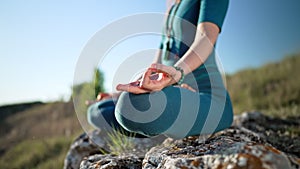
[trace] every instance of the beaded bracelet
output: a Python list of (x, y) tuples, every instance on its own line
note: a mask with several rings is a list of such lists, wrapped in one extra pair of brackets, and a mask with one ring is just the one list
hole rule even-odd
[(176, 66), (172, 66), (178, 71), (180, 71), (181, 75), (181, 77), (177, 83), (179, 85), (181, 85), (183, 83), (184, 77), (184, 72), (182, 68)]

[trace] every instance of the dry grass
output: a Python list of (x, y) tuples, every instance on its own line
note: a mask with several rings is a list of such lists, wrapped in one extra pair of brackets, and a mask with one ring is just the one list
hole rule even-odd
[[(75, 113), (72, 102), (65, 103), (63, 102), (53, 102), (55, 103), (40, 104), (33, 106), (19, 112), (16, 112), (2, 120), (0, 124), (1, 129), (0, 150), (0, 155), (1, 159), (0, 163), (1, 169), (4, 166), (8, 166), (8, 168), (24, 168), (24, 166), (31, 168), (53, 168), (53, 166), (62, 166), (64, 158), (72, 140), (78, 135), (83, 132), (80, 126)], [(14, 161), (8, 160), (6, 159), (14, 159)], [(44, 167), (37, 167), (42, 166)]]

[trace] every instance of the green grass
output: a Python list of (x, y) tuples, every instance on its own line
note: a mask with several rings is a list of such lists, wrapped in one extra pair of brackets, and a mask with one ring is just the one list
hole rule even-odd
[(0, 158), (0, 169), (36, 169), (40, 168), (43, 169), (62, 168), (64, 159), (69, 148), (72, 140), (74, 140), (82, 131), (73, 108), (73, 103), (69, 102), (68, 103), (62, 102), (56, 102), (52, 103), (47, 103), (33, 106), (10, 115), (0, 122), (0, 147), (1, 151)]
[(110, 154), (118, 155), (132, 152), (133, 148), (134, 150), (134, 146), (133, 139), (135, 134), (131, 134), (131, 132), (129, 136), (127, 136), (124, 134), (124, 130), (119, 130), (115, 129), (110, 132), (108, 132), (108, 139), (104, 140), (106, 141), (109, 148)]
[(72, 139), (67, 139), (64, 137), (59, 137), (57, 138), (44, 139), (32, 140), (24, 140), (6, 152), (4, 156), (1, 157), (0, 164), (1, 168), (10, 169), (50, 169), (63, 168), (63, 162)]
[[(274, 110), (279, 111), (282, 109), (287, 109), (292, 106), (300, 104), (300, 60), (300, 54), (284, 58), (281, 62), (275, 63), (271, 63), (255, 69), (249, 69), (243, 70), (232, 75), (227, 75), (227, 86), (232, 99), (235, 114), (239, 114), (245, 111), (258, 110)], [(299, 110), (296, 114), (299, 115)], [(295, 115), (295, 112), (290, 114)]]

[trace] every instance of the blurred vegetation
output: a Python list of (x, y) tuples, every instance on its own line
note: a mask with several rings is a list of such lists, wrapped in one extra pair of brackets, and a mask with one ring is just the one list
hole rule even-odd
[(300, 69), (300, 54), (286, 57), (281, 61), (277, 63), (270, 63), (259, 68), (253, 69), (247, 69), (236, 73), (227, 77), (227, 83), (228, 89), (232, 98), (234, 109), (235, 114), (241, 113), (245, 111), (258, 110), (263, 111), (269, 114), (284, 116), (288, 114), (295, 115), (295, 114), (300, 115), (299, 111), (300, 95), (300, 75), (299, 77)]
[(105, 91), (104, 88), (104, 76), (103, 72), (96, 68), (95, 69), (95, 75), (93, 79), (94, 89), (95, 93), (94, 98), (96, 98), (99, 92), (103, 92)]
[(9, 169), (10, 168), (17, 168), (32, 169), (39, 168), (43, 169), (50, 168), (54, 169), (57, 168), (63, 168), (63, 162), (67, 151), (69, 147), (71, 140), (64, 137), (56, 137), (54, 138), (45, 139), (29, 140), (24, 140), (15, 146), (8, 150), (5, 154), (0, 160), (0, 164), (1, 168)]
[[(16, 105), (16, 107), (27, 107), (26, 109), (23, 109), (8, 116), (0, 121), (0, 168), (7, 169), (51, 169), (62, 168), (64, 159), (69, 148), (71, 141), (75, 139), (80, 134), (83, 132), (74, 112), (73, 102), (52, 102), (54, 103), (41, 104), (29, 103)], [(5, 109), (0, 108), (0, 113), (6, 113)], [(11, 105), (9, 106), (13, 107), (15, 106)], [(30, 104), (30, 107), (26, 106)]]
[[(0, 168), (10, 169), (51, 169), (62, 168), (64, 159), (72, 141), (83, 132), (75, 113), (74, 106), (77, 106), (75, 111), (79, 110), (78, 114), (86, 116), (86, 109), (85, 100), (93, 100), (99, 91), (104, 91), (103, 86), (103, 76), (102, 72), (95, 69), (95, 77), (93, 81), (75, 85), (72, 89), (73, 93), (72, 98), (69, 102), (56, 102), (44, 104), (39, 102), (6, 106), (0, 107)], [(259, 68), (243, 70), (227, 77), (227, 85), (233, 102), (235, 113), (238, 114), (244, 111), (248, 111), (257, 110), (270, 115), (283, 117), (300, 115), (299, 102), (300, 104), (300, 55), (295, 55), (284, 58), (281, 62), (268, 64)], [(115, 146), (115, 144), (119, 145), (122, 139), (118, 137), (118, 133), (112, 133), (111, 138), (112, 142), (111, 147), (115, 148), (116, 153), (123, 148)]]
[[(94, 81), (78, 84), (73, 86), (71, 99), (67, 102), (60, 102), (47, 103), (35, 102), (4, 106), (0, 107), (0, 168), (11, 169), (52, 169), (63, 168), (64, 160), (71, 143), (74, 139), (80, 135), (83, 131), (75, 112), (74, 106), (78, 107), (77, 111), (86, 117), (86, 109), (85, 100), (94, 100), (96, 95), (100, 92), (104, 90), (103, 85), (104, 78), (101, 70), (95, 69)], [(73, 104), (73, 98), (75, 102)]]
[(72, 97), (74, 104), (75, 109), (77, 114), (79, 115), (83, 114), (84, 116), (86, 113), (87, 108), (86, 103), (87, 100), (94, 100), (95, 98), (95, 94), (94, 85), (93, 83), (85, 82), (84, 83), (78, 84), (77, 84), (73, 86)]
[(88, 106), (87, 107), (87, 102), (95, 100), (99, 92), (104, 92), (104, 77), (103, 72), (96, 68), (94, 70), (94, 77), (92, 81), (90, 82), (84, 82), (79, 84), (75, 84), (72, 88), (72, 100), (74, 104), (74, 108), (78, 118), (82, 126), (86, 129), (92, 126), (89, 126), (86, 118), (86, 114)]

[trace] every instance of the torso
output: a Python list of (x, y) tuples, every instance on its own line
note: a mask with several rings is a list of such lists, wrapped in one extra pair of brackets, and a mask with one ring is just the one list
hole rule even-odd
[[(181, 0), (181, 2), (175, 4), (170, 8), (168, 17), (165, 24), (164, 28), (164, 32), (165, 37), (163, 39), (162, 60), (161, 60), (163, 64), (171, 66), (173, 65), (184, 55), (191, 45), (193, 43), (195, 35), (199, 17), (201, 0)], [(199, 67), (191, 74), (187, 75), (184, 82), (188, 84), (194, 88), (200, 91), (210, 91), (210, 82), (208, 74), (215, 73), (219, 73), (216, 65), (214, 52), (213, 51), (204, 64)], [(208, 72), (206, 67), (209, 66), (212, 71)]]

